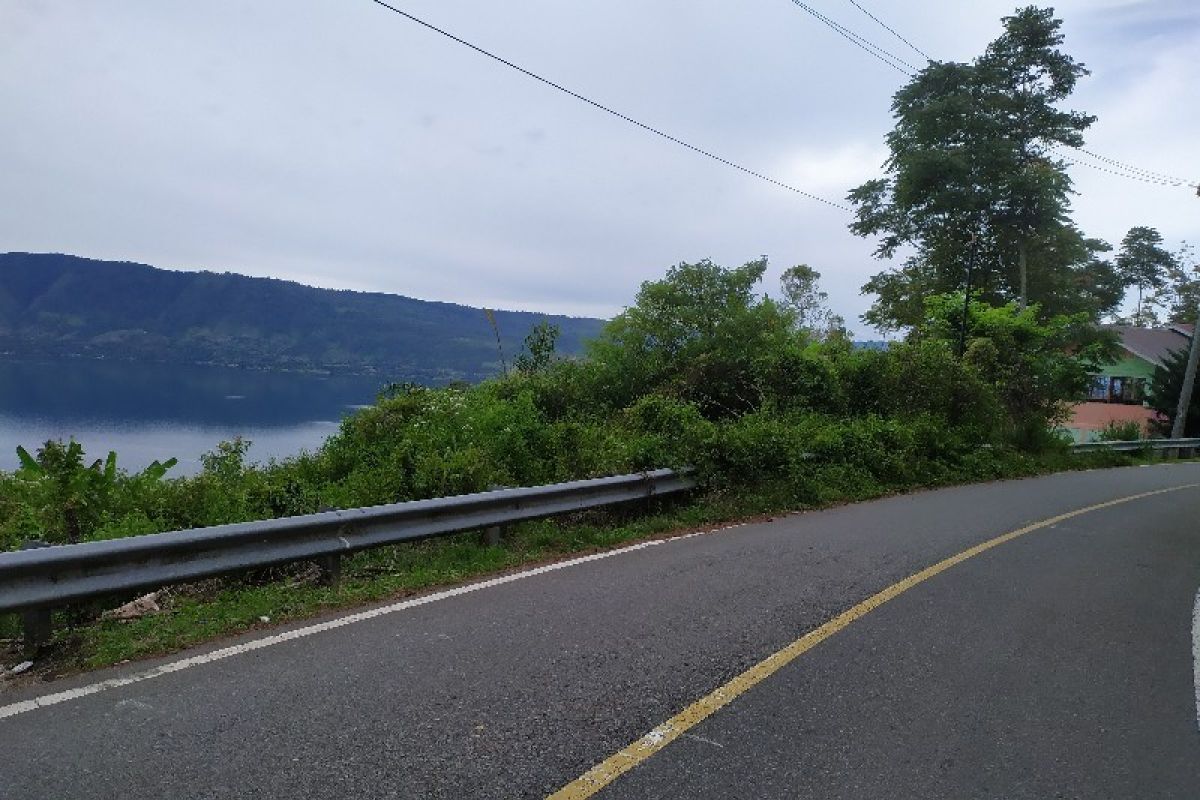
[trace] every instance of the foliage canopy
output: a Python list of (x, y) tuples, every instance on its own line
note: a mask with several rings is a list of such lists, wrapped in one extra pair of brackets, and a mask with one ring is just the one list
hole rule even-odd
[(969, 261), (974, 269), (973, 284), (980, 298), (992, 305), (1038, 303), (1044, 314), (1087, 312), (1095, 316), (1119, 303), (1114, 276), (1097, 256), (1109, 248), (1102, 242), (1088, 238), (1070, 222), (1070, 180), (1054, 149), (1058, 145), (1078, 146), (1095, 117), (1058, 107), (1088, 70), (1062, 50), (1061, 22), (1048, 10), (1030, 6), (1004, 18), (1004, 32), (972, 63), (931, 62), (893, 96), (894, 129), (886, 136), (889, 151), (885, 176), (862, 184), (848, 195), (856, 210), (851, 229), (857, 235), (879, 237), (876, 256), (891, 259), (904, 248), (911, 251), (899, 269), (876, 274), (863, 289), (879, 296), (864, 318), (877, 327), (893, 330), (922, 323), (926, 296), (962, 290)]
[[(1158, 413), (1158, 428), (1161, 435), (1168, 438), (1171, 434), (1173, 423), (1178, 411), (1177, 406), (1181, 393), (1189, 350), (1185, 347), (1166, 356), (1163, 365), (1156, 368), (1148, 388), (1150, 404)], [(1200, 391), (1193, 391), (1184, 426), (1183, 436), (1191, 438), (1200, 437)]]
[(1120, 250), (1115, 260), (1117, 274), (1124, 286), (1137, 288), (1137, 304), (1133, 324), (1141, 326), (1153, 325), (1158, 321), (1152, 308), (1143, 304), (1144, 294), (1147, 290), (1161, 289), (1166, 286), (1168, 278), (1177, 267), (1174, 256), (1162, 246), (1162, 236), (1156, 229), (1146, 226), (1137, 226), (1130, 229), (1122, 241)]

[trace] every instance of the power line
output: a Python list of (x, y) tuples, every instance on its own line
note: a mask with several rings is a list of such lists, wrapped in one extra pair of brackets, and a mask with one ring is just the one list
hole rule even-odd
[(1059, 156), (1067, 165), (1079, 165), (1120, 177), (1151, 184), (1172, 187), (1191, 187), (1191, 184), (1170, 178), (1151, 177), (1119, 171), (1112, 168), (1071, 158), (1069, 155), (1054, 147), (1046, 148)]
[(1192, 188), (1199, 188), (1197, 182), (1162, 173), (1156, 172), (1127, 164), (1092, 152), (1080, 147), (1075, 147), (1074, 149), (1092, 158), (1115, 167), (1134, 173), (1138, 173), (1145, 177), (1159, 179), (1168, 185), (1181, 186)]
[(911, 78), (917, 68), (895, 55), (887, 51), (822, 14), (810, 6), (798, 0), (791, 0), (794, 4), (817, 19), (853, 44), (887, 65)]
[(715, 161), (776, 186), (835, 208), (849, 212), (850, 208), (836, 202), (820, 197), (758, 172), (694, 145), (626, 115), (484, 49), (392, 5), (382, 0), (370, 0), (378, 5), (543, 84), (657, 136)]
[[(1068, 164), (1087, 166), (1112, 175), (1170, 187), (1183, 187), (1200, 189), (1200, 183), (1171, 175), (1141, 168), (1103, 156), (1080, 147), (1066, 145), (1073, 150), (1115, 168), (1109, 169), (1084, 161), (1064, 159)], [(849, 2), (893, 35), (930, 61), (935, 60), (918, 48), (910, 41), (884, 22), (855, 0)], [(868, 46), (887, 53), (861, 36), (847, 32), (865, 44), (850, 39), (857, 45), (881, 60), (882, 58), (869, 50)], [(839, 26), (797, 0), (791, 1), (835, 29)], [(888, 64), (900, 70), (896, 64)]]
[(872, 13), (864, 7), (854, 0), (849, 0), (850, 3), (867, 16), (892, 34), (898, 39), (923, 57), (928, 61), (933, 61), (934, 59)]

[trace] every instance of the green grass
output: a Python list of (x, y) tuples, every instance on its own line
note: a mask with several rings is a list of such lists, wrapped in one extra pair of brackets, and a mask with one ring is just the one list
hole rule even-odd
[[(529, 565), (610, 548), (671, 533), (709, 527), (738, 520), (867, 499), (921, 486), (885, 488), (873, 483), (849, 484), (825, 493), (817, 504), (798, 501), (795, 487), (782, 483), (749, 491), (743, 489), (709, 490), (684, 503), (661, 500), (647, 508), (628, 507), (520, 524), (509, 529), (501, 547), (486, 547), (477, 532), (358, 553), (344, 561), (340, 584), (328, 587), (313, 579), (313, 568), (304, 564), (256, 573), (250, 577), (214, 580), (169, 591), (163, 613), (128, 622), (108, 621), (80, 622), (80, 611), (56, 612), (56, 636), (38, 659), (50, 674), (61, 675), (163, 654), (246, 631), (313, 617), (322, 613), (385, 601)], [(1125, 465), (1147, 460), (1116, 454), (1098, 454), (1079, 457), (1046, 459), (1012, 468), (1008, 474), (989, 477), (1014, 477), (1060, 470)], [(20, 634), (15, 614), (0, 618), (0, 637), (14, 638)]]

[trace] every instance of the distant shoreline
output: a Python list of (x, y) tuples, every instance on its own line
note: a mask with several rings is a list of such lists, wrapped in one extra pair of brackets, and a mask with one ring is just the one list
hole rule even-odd
[(352, 368), (335, 366), (317, 367), (299, 367), (280, 365), (249, 364), (208, 361), (196, 361), (165, 359), (154, 359), (110, 356), (106, 354), (69, 353), (63, 354), (25, 354), (9, 352), (0, 352), (0, 362), (7, 363), (49, 365), (64, 361), (112, 363), (126, 365), (204, 367), (244, 370), (253, 372), (321, 376), (387, 377), (388, 369), (370, 366)]

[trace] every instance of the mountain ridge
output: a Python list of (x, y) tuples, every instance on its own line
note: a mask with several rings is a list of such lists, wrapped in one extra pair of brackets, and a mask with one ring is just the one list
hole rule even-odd
[[(25, 358), (76, 356), (158, 362), (220, 364), (260, 369), (382, 373), (419, 383), (481, 380), (501, 372), (495, 335), (482, 308), (384, 293), (312, 287), (291, 280), (252, 277), (230, 272), (166, 270), (137, 262), (96, 260), (67, 254), (13, 252), (0, 254), (0, 357)], [(604, 320), (498, 309), (494, 313), (507, 362), (519, 352), (523, 338), (535, 324), (545, 320), (560, 327), (559, 351), (570, 356), (582, 352), (584, 341), (598, 334)]]

